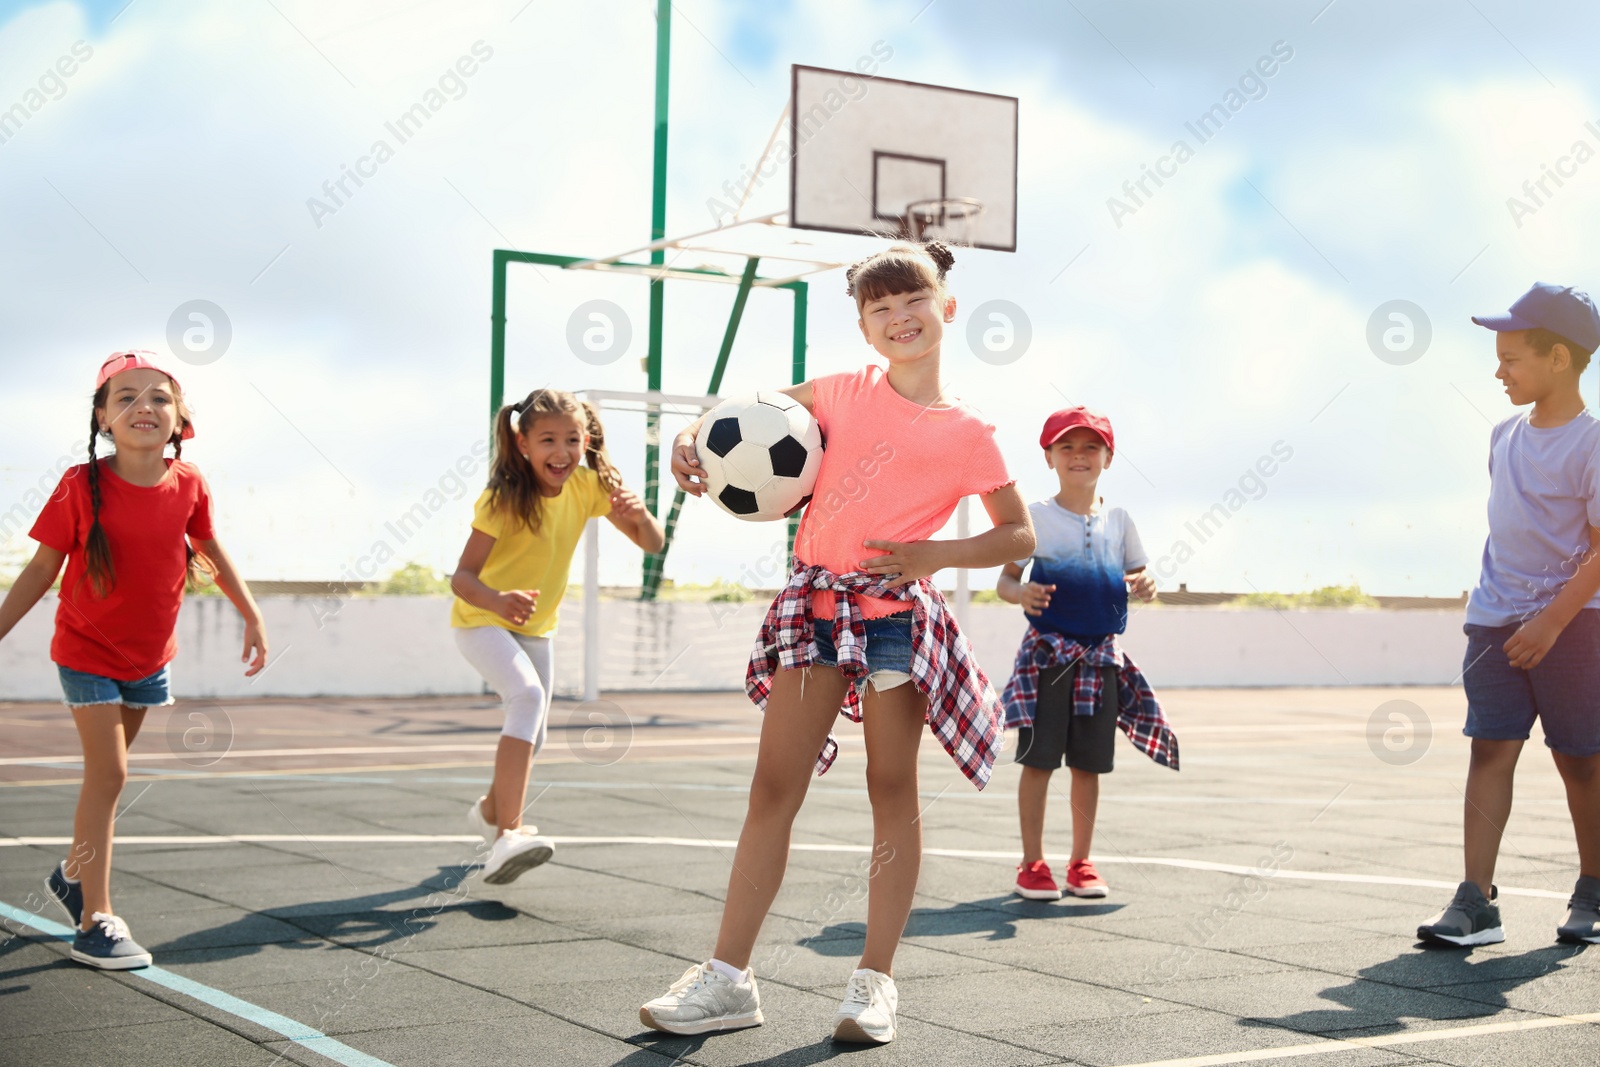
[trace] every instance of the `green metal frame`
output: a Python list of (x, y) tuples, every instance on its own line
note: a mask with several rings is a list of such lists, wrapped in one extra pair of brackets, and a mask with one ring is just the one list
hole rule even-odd
[[(661, 391), (665, 282), (669, 277), (736, 282), (739, 286), (706, 394), (718, 393), (751, 288), (786, 288), (794, 293), (791, 375), (794, 385), (805, 381), (808, 284), (801, 280), (782, 281), (757, 277), (759, 257), (749, 256), (742, 274), (736, 276), (715, 269), (666, 267), (664, 246), (651, 249), (648, 264), (612, 262), (606, 268), (650, 274), (648, 345), (645, 363), (648, 390)], [(651, 244), (665, 239), (671, 0), (657, 0), (657, 31), (654, 93), (653, 172), (651, 211)], [(490, 426), (504, 402), (507, 272), (513, 262), (566, 268), (594, 262), (580, 257), (499, 249), (493, 252), (493, 289), (490, 390)], [(660, 410), (652, 404), (647, 412), (644, 503), (652, 515), (659, 515), (660, 460)], [(640, 599), (655, 599), (686, 493), (678, 488), (665, 523), (665, 543), (661, 552), (645, 555)], [(788, 546), (792, 555), (799, 517), (791, 517), (788, 524)]]
[[(759, 257), (748, 257), (743, 273), (736, 275), (709, 268), (671, 268), (673, 277), (737, 283), (738, 288), (706, 393), (713, 396), (719, 391), (751, 289), (758, 287), (790, 290), (794, 295), (791, 347), (791, 381), (798, 385), (806, 380), (808, 285), (804, 280), (777, 281), (758, 277)], [(568, 268), (593, 261), (582, 257), (498, 249), (493, 254), (490, 390), (490, 425), (505, 402), (505, 366), (507, 293), (509, 266), (515, 262)], [(665, 522), (666, 543), (660, 553), (646, 554), (641, 586), (641, 599), (655, 599), (663, 576), (664, 561), (672, 542), (686, 493), (678, 488)], [(645, 502), (652, 514), (659, 514), (659, 480), (660, 474), (659, 411), (653, 410), (647, 414)], [(650, 390), (660, 391), (660, 350), (647, 363)], [(615, 266), (637, 272), (647, 272), (654, 264), (618, 262)], [(788, 528), (788, 545), (792, 553), (799, 517), (790, 518)], [(652, 295), (664, 284), (665, 278), (651, 278)]]

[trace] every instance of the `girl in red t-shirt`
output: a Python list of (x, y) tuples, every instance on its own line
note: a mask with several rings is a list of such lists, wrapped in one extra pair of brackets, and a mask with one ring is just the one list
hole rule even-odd
[[(812, 411), (827, 443), (813, 495), (796, 535), (794, 571), (764, 622), (747, 676), (747, 691), (765, 707), (757, 763), (713, 959), (689, 969), (667, 993), (641, 1007), (641, 1021), (658, 1030), (691, 1035), (758, 1025), (764, 1020), (749, 956), (784, 876), (792, 828), (814, 767), (825, 771), (836, 750), (828, 729), (840, 711), (863, 722), (875, 846), (865, 867), (868, 918), (865, 948), (834, 1022), (834, 1040), (883, 1043), (894, 1039), (897, 1001), (891, 965), (913, 901), (921, 855), (917, 754), (924, 727), (931, 728), (964, 773), (980, 788), (987, 781), (1003, 727), (998, 701), (929, 577), (945, 567), (983, 568), (1029, 556), (1035, 547), (1028, 512), (994, 440), (994, 427), (970, 407), (946, 395), (940, 379), (940, 342), (957, 309), (944, 283), (954, 255), (942, 243), (892, 246), (852, 267), (846, 275), (864, 339), (889, 365), (823, 377), (782, 390)], [(966, 495), (979, 495), (995, 528), (961, 540), (932, 540)], [(705, 475), (695, 453), (699, 421), (677, 436), (671, 471), (683, 489), (700, 496)]]
[[(152, 957), (131, 938), (126, 923), (112, 911), (110, 897), (110, 867), (115, 806), (127, 777), (127, 751), (150, 707), (170, 704), (167, 665), (176, 653), (175, 626), (186, 582), (208, 572), (246, 619), (243, 658), (254, 676), (266, 666), (267, 646), (259, 609), (212, 531), (209, 491), (197, 468), (181, 460), (182, 442), (195, 434), (179, 383), (143, 351), (116, 352), (100, 366), (93, 402), (88, 463), (68, 469), (29, 533), (41, 545), (0, 606), (0, 640), (39, 601), (65, 567), (51, 649), (82, 745), (84, 766), (70, 855), (53, 870), (45, 886), (78, 927), (71, 956), (101, 970), (149, 966)], [(99, 459), (95, 445), (102, 436), (114, 442), (115, 453)]]

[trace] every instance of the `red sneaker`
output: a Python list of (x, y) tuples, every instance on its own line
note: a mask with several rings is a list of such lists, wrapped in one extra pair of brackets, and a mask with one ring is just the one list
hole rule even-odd
[(1017, 894), (1027, 899), (1038, 900), (1059, 900), (1062, 896), (1062, 892), (1055, 882), (1048, 865), (1041, 859), (1030, 864), (1018, 866), (1018, 873), (1014, 889)]
[(1087, 898), (1103, 898), (1108, 896), (1109, 889), (1107, 883), (1101, 878), (1092, 862), (1086, 859), (1072, 862), (1069, 866), (1067, 874), (1067, 890), (1075, 896)]

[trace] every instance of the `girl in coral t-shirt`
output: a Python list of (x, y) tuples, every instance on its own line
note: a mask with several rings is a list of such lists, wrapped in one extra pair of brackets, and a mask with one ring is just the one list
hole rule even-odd
[[(765, 710), (757, 763), (713, 959), (689, 969), (665, 994), (640, 1008), (644, 1024), (671, 1033), (696, 1034), (758, 1025), (764, 1020), (749, 957), (785, 873), (792, 824), (806, 793), (813, 766), (824, 772), (837, 751), (828, 730), (840, 711), (863, 722), (875, 840), (868, 872), (868, 919), (865, 949), (833, 1024), (835, 1040), (881, 1043), (894, 1039), (897, 1002), (891, 962), (912, 906), (921, 856), (917, 754), (925, 723), (979, 789), (987, 781), (1003, 726), (998, 700), (930, 578), (943, 567), (989, 568), (1032, 554), (1034, 537), (1027, 510), (994, 440), (994, 427), (968, 406), (945, 395), (940, 376), (941, 339), (957, 308), (944, 283), (954, 257), (943, 243), (895, 245), (854, 265), (846, 274), (863, 337), (889, 365), (815, 379), (783, 390), (813, 412), (827, 442), (813, 496), (798, 530), (794, 573), (766, 617), (747, 674), (747, 691)], [(995, 528), (961, 540), (930, 540), (966, 495), (980, 495)], [(697, 421), (676, 438), (672, 471), (684, 490), (700, 496), (705, 475), (696, 454)]]
[[(47, 877), (46, 888), (78, 927), (71, 957), (102, 970), (149, 966), (152, 956), (135, 942), (109, 901), (114, 808), (127, 777), (127, 752), (149, 708), (171, 704), (167, 666), (176, 653), (175, 626), (186, 583), (207, 572), (245, 618), (244, 653), (250, 676), (263, 670), (268, 650), (259, 609), (213, 533), (209, 491), (198, 469), (181, 459), (182, 442), (195, 434), (180, 384), (143, 350), (115, 353), (101, 365), (94, 393), (88, 463), (68, 469), (29, 533), (41, 545), (0, 606), (0, 640), (49, 590), (65, 563), (51, 652), (80, 737), (84, 767), (70, 856)], [(95, 447), (102, 436), (115, 443), (115, 452), (101, 460)]]

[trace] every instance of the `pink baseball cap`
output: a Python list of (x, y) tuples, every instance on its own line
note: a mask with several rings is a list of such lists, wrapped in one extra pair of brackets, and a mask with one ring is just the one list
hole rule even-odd
[(1080, 427), (1090, 429), (1103, 439), (1109, 452), (1115, 453), (1113, 429), (1108, 418), (1080, 405), (1060, 410), (1048, 417), (1040, 438), (1041, 447), (1047, 449), (1071, 429)]
[[(156, 361), (155, 353), (148, 350), (127, 350), (112, 354), (103, 362), (97, 375), (95, 387), (96, 392), (115, 375), (131, 369), (145, 369), (154, 370), (167, 376), (175, 386), (181, 387), (175, 375), (169, 370)], [(195, 434), (193, 423), (189, 420), (182, 428), (181, 439), (186, 440), (193, 438)]]

